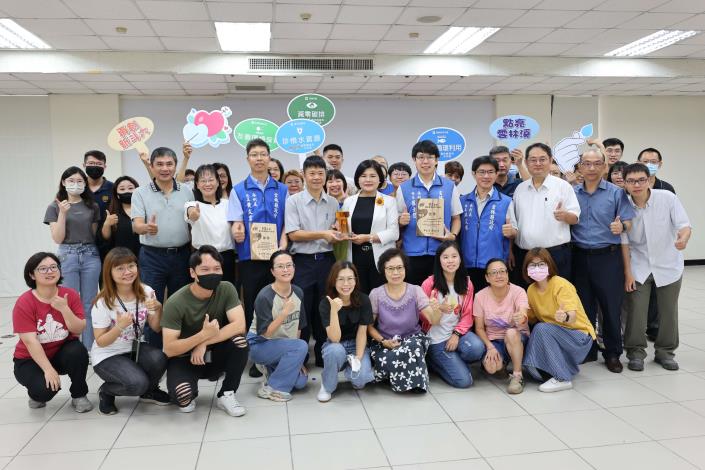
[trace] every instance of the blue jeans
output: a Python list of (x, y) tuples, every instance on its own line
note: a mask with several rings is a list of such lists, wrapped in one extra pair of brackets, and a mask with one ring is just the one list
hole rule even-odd
[(75, 289), (79, 293), (83, 307), (86, 321), (86, 326), (81, 335), (81, 340), (86, 349), (90, 351), (94, 340), (91, 313), (92, 303), (98, 292), (98, 285), (101, 272), (101, 263), (97, 247), (93, 244), (60, 244), (58, 250), (58, 256), (61, 263), (61, 274), (63, 278), (62, 286)]
[[(139, 258), (139, 267), (142, 282), (152, 287), (159, 302), (164, 304), (165, 292), (167, 288), (170, 296), (182, 287), (191, 282), (188, 264), (190, 249), (186, 246), (176, 249), (153, 248), (148, 246), (141, 246)], [(161, 335), (154, 332), (145, 322), (144, 331), (145, 340), (150, 344), (158, 348), (162, 347)]]
[(468, 363), (479, 361), (484, 355), (486, 348), (481, 339), (475, 334), (469, 331), (459, 339), (457, 349), (451, 352), (445, 350), (447, 341), (430, 345), (427, 354), (427, 362), (430, 368), (440, 375), (440, 377), (450, 385), (456, 388), (467, 388), (472, 385), (473, 380)]
[(258, 335), (248, 334), (247, 338), (250, 349), (250, 357), (253, 362), (266, 366), (269, 372), (269, 376), (267, 382), (270, 387), (278, 391), (290, 393), (293, 388), (302, 389), (306, 385), (308, 377), (301, 372), (308, 350), (308, 344), (300, 339), (292, 339), (284, 338), (268, 339)]
[(328, 393), (332, 393), (336, 390), (338, 383), (338, 372), (344, 369), (344, 373), (346, 377), (352, 384), (354, 389), (361, 389), (368, 383), (374, 381), (374, 377), (372, 365), (368, 348), (366, 348), (361, 361), (361, 368), (357, 373), (353, 373), (347, 361), (347, 354), (356, 354), (356, 340), (344, 340), (338, 343), (333, 343), (327, 340), (322, 347), (322, 351), (324, 366), (321, 378), (323, 386)]

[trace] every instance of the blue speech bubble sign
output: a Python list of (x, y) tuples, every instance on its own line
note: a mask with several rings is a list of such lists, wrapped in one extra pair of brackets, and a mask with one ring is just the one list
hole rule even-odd
[(497, 118), (489, 127), (489, 131), (492, 138), (504, 142), (511, 151), (523, 142), (534, 138), (539, 134), (540, 127), (537, 121), (530, 117), (522, 115), (508, 115)]
[(443, 127), (438, 127), (427, 130), (419, 136), (418, 141), (426, 140), (430, 140), (438, 146), (440, 155), (440, 161), (443, 162), (452, 160), (461, 156), (465, 150), (466, 146), (466, 139), (461, 133), (454, 129)]
[(286, 122), (281, 125), (277, 131), (275, 140), (280, 148), (289, 153), (300, 155), (315, 151), (325, 142), (325, 131), (322, 126), (314, 121), (307, 119), (295, 119)]

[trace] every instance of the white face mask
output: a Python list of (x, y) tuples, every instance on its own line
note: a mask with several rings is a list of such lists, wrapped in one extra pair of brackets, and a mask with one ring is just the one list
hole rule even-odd
[(85, 184), (81, 183), (76, 183), (74, 184), (69, 184), (65, 185), (66, 190), (68, 194), (73, 195), (79, 195), (83, 193), (85, 189)]

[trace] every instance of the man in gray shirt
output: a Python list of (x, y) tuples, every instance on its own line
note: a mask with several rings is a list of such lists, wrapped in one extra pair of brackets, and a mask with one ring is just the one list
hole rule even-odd
[(337, 200), (327, 195), (323, 190), (326, 177), (326, 163), (321, 157), (311, 156), (306, 159), (303, 166), (306, 189), (288, 198), (286, 202), (285, 219), (285, 228), (292, 243), (291, 249), (295, 265), (295, 274), (293, 282), (303, 290), (304, 306), (308, 319), (306, 328), (302, 330), (301, 339), (308, 341), (312, 332), (316, 342), (314, 348), (316, 366), (323, 367), (323, 362), (321, 348), (327, 337), (325, 330), (322, 326), (318, 306), (326, 288), (326, 282), (331, 268), (335, 261), (332, 244), (343, 239), (341, 233), (333, 229), (338, 204)]
[[(149, 185), (141, 186), (133, 193), (131, 215), (134, 232), (140, 235), (141, 249), (139, 257), (140, 273), (143, 282), (153, 288), (159, 301), (164, 304), (165, 288), (171, 294), (190, 282), (188, 262), (190, 253), (190, 234), (183, 216), (185, 202), (195, 200), (191, 189), (175, 180), (177, 157), (173, 150), (161, 146), (153, 151), (150, 158), (151, 173), (155, 176)], [(155, 333), (145, 323), (145, 337), (150, 344), (161, 348), (161, 336)]]

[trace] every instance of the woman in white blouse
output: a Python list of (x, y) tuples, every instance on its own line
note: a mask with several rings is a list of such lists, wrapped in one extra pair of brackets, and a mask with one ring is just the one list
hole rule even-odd
[(228, 201), (219, 182), (216, 168), (210, 164), (198, 166), (194, 182), (195, 186), (193, 192), (196, 200), (185, 203), (185, 219), (191, 226), (192, 246), (197, 249), (204, 245), (212, 245), (220, 252), (224, 260), (223, 267), (223, 280), (235, 284), (235, 253), (227, 219)]
[(380, 164), (373, 160), (365, 160), (359, 164), (355, 172), (354, 181), (360, 192), (347, 198), (344, 202), (341, 210), (348, 212), (348, 226), (352, 232), (347, 252), (347, 259), (357, 267), (359, 275), (360, 290), (367, 295), (373, 289), (382, 285), (384, 279), (377, 269), (377, 262), (381, 254), (389, 248), (394, 248), (399, 235), (398, 220), (398, 213), (394, 198), (383, 194), (378, 190), (384, 182), (384, 174)]

